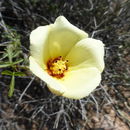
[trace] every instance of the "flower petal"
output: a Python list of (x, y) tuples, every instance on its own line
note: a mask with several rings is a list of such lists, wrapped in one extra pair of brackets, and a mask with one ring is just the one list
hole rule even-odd
[[(61, 16), (59, 16), (56, 20), (54, 24), (52, 24), (45, 26), (41, 26), (31, 32), (30, 37), (30, 41), (31, 45), (30, 48), (31, 52), (31, 56), (34, 57), (38, 64), (43, 65), (45, 68), (46, 66), (46, 62), (47, 62), (49, 58), (53, 58), (59, 56), (65, 56), (78, 41), (84, 38), (87, 38), (88, 36), (88, 34), (74, 26), (70, 23), (68, 21), (65, 17)], [(64, 50), (63, 48), (64, 46)]]
[(63, 56), (63, 57), (67, 55), (67, 54), (75, 44), (79, 41), (84, 38), (87, 38), (88, 36), (89, 35), (85, 32), (79, 29), (70, 23), (69, 22), (65, 17), (61, 16), (59, 16), (56, 20), (51, 30), (51, 34), (50, 32), (48, 40), (49, 44), (49, 51), (52, 58), (59, 56)]
[(72, 69), (77, 69), (83, 67), (81, 68), (92, 67), (97, 67), (100, 71), (101, 72), (103, 71), (104, 67), (104, 43), (103, 45), (102, 41), (90, 38), (85, 38), (87, 39), (84, 39), (78, 42), (72, 49), (66, 57), (66, 58), (69, 62), (68, 63), (69, 65), (68, 66)]
[(42, 80), (46, 82), (50, 90), (51, 89), (53, 92), (54, 90), (54, 93), (58, 95), (62, 95), (65, 91), (65, 87), (61, 84), (54, 78), (52, 77), (45, 71), (44, 70), (40, 65), (39, 67), (39, 63), (38, 65), (34, 58), (30, 56), (29, 58), (30, 62), (30, 70), (38, 77)]
[(101, 80), (101, 75), (100, 71), (96, 68), (89, 68), (85, 69), (81, 69), (73, 71), (68, 72), (65, 77), (61, 82), (66, 88), (66, 90), (63, 94), (63, 96), (74, 99), (79, 99), (89, 95), (99, 84)]
[(48, 47), (47, 45), (48, 41), (48, 37), (50, 29), (51, 26), (41, 26), (31, 32), (30, 36), (30, 40), (31, 46), (30, 45), (31, 56), (35, 58), (35, 59), (39, 64), (44, 66), (45, 67), (47, 66), (45, 65), (48, 59), (47, 59), (49, 56), (48, 51)]

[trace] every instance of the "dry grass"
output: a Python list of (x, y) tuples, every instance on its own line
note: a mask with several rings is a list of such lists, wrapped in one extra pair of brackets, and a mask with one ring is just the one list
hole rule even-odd
[[(68, 1), (62, 0), (63, 1), (39, 0), (1, 0), (0, 3), (0, 33), (1, 31), (0, 40), (1, 38), (0, 45), (0, 65), (7, 62), (10, 59), (5, 55), (7, 54), (6, 50), (10, 45), (15, 44), (16, 52), (20, 51), (18, 55), (12, 58), (14, 60), (12, 61), (21, 59), (22, 57), (23, 61), (14, 65), (0, 68), (0, 73), (6, 70), (11, 71), (18, 71), (26, 74), (26, 76), (15, 76), (15, 87), (13, 96), (9, 99), (8, 93), (11, 76), (7, 75), (0, 75), (0, 129), (15, 130), (28, 129), (37, 130), (87, 130), (97, 128), (123, 130), (127, 130), (130, 126), (130, 98), (129, 91), (130, 81), (129, 77), (130, 73), (130, 42), (130, 2), (127, 0), (77, 0)], [(45, 83), (41, 81), (30, 73), (28, 69), (29, 43), (29, 35), (32, 30), (38, 26), (52, 23), (58, 15), (64, 15), (73, 24), (89, 33), (90, 37), (101, 39), (105, 44), (106, 53), (105, 58), (106, 67), (102, 77), (102, 82), (96, 90), (86, 98), (79, 100), (72, 100), (56, 96), (50, 93), (47, 88)]]

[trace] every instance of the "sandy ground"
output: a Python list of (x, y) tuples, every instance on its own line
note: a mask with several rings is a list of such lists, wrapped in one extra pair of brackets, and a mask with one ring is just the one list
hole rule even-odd
[[(128, 0), (74, 0), (70, 1), (66, 0), (54, 0), (56, 1), (48, 0), (1, 0), (0, 3), (0, 72), (0, 130), (129, 130), (130, 128), (130, 1)], [(103, 41), (105, 45), (105, 69), (102, 75), (102, 81), (99, 87), (86, 98), (79, 100), (72, 100), (54, 95), (48, 90), (45, 83), (33, 75), (28, 69), (29, 43), (29, 36), (31, 31), (37, 27), (42, 25), (46, 25), (54, 22), (55, 18), (60, 15), (64, 15), (71, 23), (84, 30), (89, 34), (89, 36)], [(15, 76), (15, 87), (13, 97), (8, 97), (9, 87), (11, 81), (12, 75), (2, 74), (3, 71), (13, 71), (14, 67), (16, 71), (21, 72), (19, 76)], [(8, 61), (8, 50), (10, 50), (10, 54), (15, 53), (13, 60), (18, 62), (12, 67), (7, 65)]]

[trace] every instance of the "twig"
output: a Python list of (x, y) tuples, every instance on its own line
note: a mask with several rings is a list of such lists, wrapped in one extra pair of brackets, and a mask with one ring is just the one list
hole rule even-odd
[(66, 127), (66, 130), (69, 130), (69, 125), (67, 121), (66, 116), (64, 114), (64, 119)]
[(1, 21), (0, 22), (0, 26), (3, 27), (4, 31), (7, 33), (9, 33), (5, 23), (2, 17), (1, 11), (0, 13), (0, 17)]
[(33, 15), (41, 18), (49, 24), (51, 24), (51, 22), (46, 18), (45, 17), (38, 14), (35, 14)]
[(90, 5), (91, 5), (90, 9), (84, 9), (87, 11), (92, 11), (94, 6), (92, 0), (89, 0)]
[(102, 29), (94, 31), (93, 30), (91, 37), (92, 39), (94, 36), (94, 35), (105, 30), (106, 29)]
[(99, 117), (99, 106), (97, 101), (93, 95), (91, 93), (90, 95), (94, 101), (96, 105), (96, 109), (97, 117)]
[(21, 102), (22, 98), (27, 90), (30, 86), (34, 80), (35, 78), (34, 76), (32, 79), (24, 90), (20, 97), (18, 101), (20, 103)]
[(100, 84), (101, 87), (105, 93), (108, 98), (108, 100), (112, 103), (114, 103), (111, 97), (107, 92), (105, 88)]
[(87, 120), (86, 113), (87, 115), (87, 112), (84, 107), (84, 105), (81, 101), (80, 99), (79, 102), (81, 107), (81, 111), (82, 119), (85, 120), (83, 119)]
[(15, 105), (14, 111), (15, 111), (18, 105), (19, 104), (20, 104), (23, 97), (25, 93), (32, 83), (34, 81), (35, 77), (32, 78), (32, 79), (24, 90), (19, 99), (18, 100), (18, 104)]
[[(55, 119), (54, 126), (53, 127), (54, 129), (57, 129), (58, 128), (58, 124), (59, 124), (60, 117), (62, 113), (64, 113), (64, 105), (62, 101), (61, 107), (58, 113), (57, 113), (56, 120)], [(63, 100), (62, 100), (63, 101)]]
[(34, 119), (38, 114), (38, 113), (42, 112), (46, 117), (47, 115), (47, 118), (51, 118), (50, 117), (44, 110), (43, 112), (44, 104), (41, 108), (40, 106), (40, 109), (34, 112), (31, 118), (32, 119)]

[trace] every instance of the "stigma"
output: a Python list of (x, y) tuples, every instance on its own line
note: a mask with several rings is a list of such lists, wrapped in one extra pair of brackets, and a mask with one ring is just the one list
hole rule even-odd
[(60, 56), (53, 59), (50, 59), (47, 63), (47, 71), (49, 74), (50, 75), (57, 78), (61, 78), (64, 77), (65, 73), (68, 69), (67, 62), (68, 64), (68, 60), (65, 60), (61, 57), (63, 56)]

